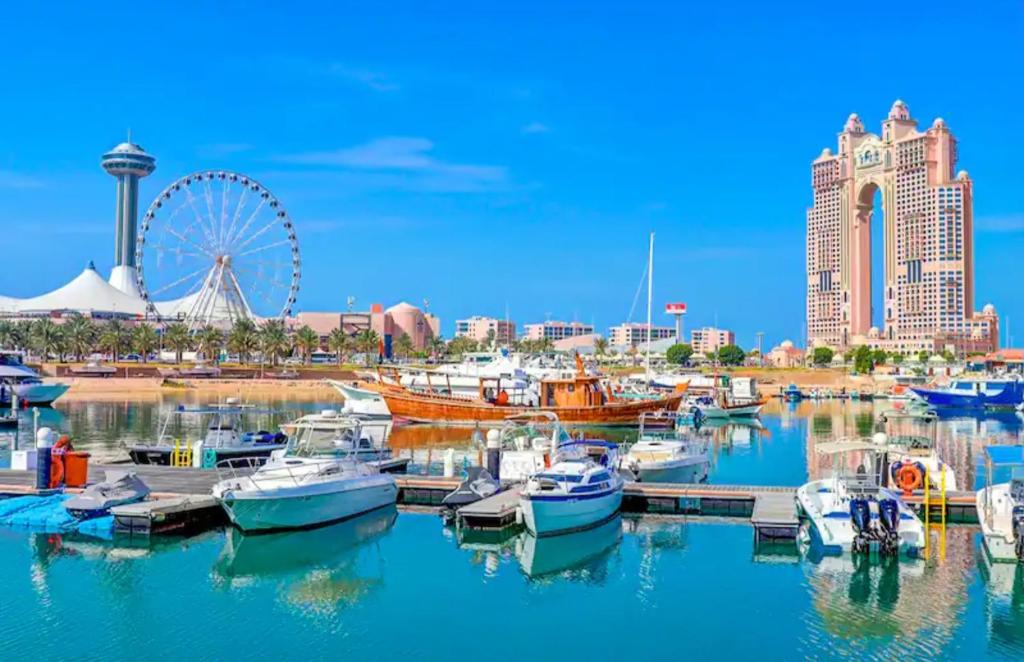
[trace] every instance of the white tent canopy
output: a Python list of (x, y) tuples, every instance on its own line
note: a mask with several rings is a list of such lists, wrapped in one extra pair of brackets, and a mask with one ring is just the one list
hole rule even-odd
[(91, 262), (78, 276), (65, 285), (48, 293), (33, 298), (21, 299), (0, 297), (0, 313), (29, 315), (36, 314), (47, 314), (57, 311), (73, 311), (83, 313), (97, 313), (134, 316), (146, 314), (146, 304), (142, 299), (123, 292), (109, 283), (97, 273)]

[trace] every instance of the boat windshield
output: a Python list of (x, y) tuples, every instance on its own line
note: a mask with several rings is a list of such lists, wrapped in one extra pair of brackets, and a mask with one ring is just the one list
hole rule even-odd
[(559, 425), (518, 424), (504, 428), (501, 437), (502, 445), (519, 450), (524, 450), (532, 448), (541, 442), (549, 446), (552, 440), (557, 440), (558, 446), (573, 443), (573, 439), (566, 430)]
[(344, 424), (324, 425), (302, 425), (294, 427), (294, 433), (289, 437), (287, 454), (291, 455), (304, 456), (344, 456), (361, 451), (370, 451), (374, 449), (372, 442), (362, 435), (361, 427), (358, 422), (352, 421)]
[(13, 353), (0, 353), (0, 366), (13, 367), (21, 367), (23, 364), (20, 355)]

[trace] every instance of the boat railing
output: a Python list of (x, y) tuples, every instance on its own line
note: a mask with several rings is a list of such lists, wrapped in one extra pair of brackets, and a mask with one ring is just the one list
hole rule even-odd
[(314, 479), (337, 474), (347, 471), (368, 475), (377, 472), (375, 467), (359, 462), (355, 458), (325, 457), (290, 462), (286, 459), (282, 462), (269, 467), (260, 464), (261, 458), (235, 458), (218, 462), (216, 468), (220, 480), (235, 480), (246, 478), (250, 481), (252, 488), (261, 492), (280, 488), (284, 485), (298, 487)]

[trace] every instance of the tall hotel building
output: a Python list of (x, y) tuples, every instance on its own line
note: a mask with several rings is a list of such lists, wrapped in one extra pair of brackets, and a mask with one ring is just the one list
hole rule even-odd
[[(882, 125), (881, 136), (866, 132), (857, 114), (851, 114), (838, 138), (838, 154), (826, 148), (812, 164), (813, 205), (807, 212), (807, 327), (809, 345), (826, 345), (840, 349), (861, 345), (902, 352), (950, 350), (959, 353), (994, 351), (998, 345), (998, 318), (991, 304), (975, 313), (972, 183), (966, 171), (953, 172), (957, 161), (957, 142), (941, 118), (921, 133), (903, 101), (895, 101)], [(881, 192), (883, 244), (883, 292), (872, 293), (871, 225), (876, 191)], [(883, 306), (875, 317), (884, 321), (881, 327), (872, 326), (872, 303)]]

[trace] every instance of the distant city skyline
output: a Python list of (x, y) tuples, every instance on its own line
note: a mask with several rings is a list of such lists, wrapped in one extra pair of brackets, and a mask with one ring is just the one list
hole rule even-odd
[[(139, 184), (139, 206), (145, 208), (163, 186), (193, 170), (227, 168), (256, 176), (289, 208), (302, 250), (303, 278), (296, 311), (344, 311), (350, 294), (363, 306), (429, 300), (450, 339), (456, 321), (473, 315), (510, 316), (521, 326), (550, 318), (591, 324), (602, 333), (624, 321), (645, 322), (645, 296), (636, 297), (646, 262), (648, 231), (656, 232), (653, 324), (671, 326), (664, 303), (686, 301), (688, 329), (713, 326), (735, 330), (737, 342), (749, 350), (763, 330), (766, 347), (806, 337), (805, 210), (812, 205), (806, 164), (827, 148), (851, 111), (877, 127), (894, 99), (903, 98), (926, 123), (939, 115), (955, 130), (974, 188), (976, 304), (996, 303), (1004, 332), (1024, 323), (1017, 264), (1024, 237), (1024, 194), (1017, 163), (1024, 137), (1015, 124), (1024, 91), (1012, 83), (1024, 65), (1024, 9), (1016, 2), (993, 2), (965, 14), (960, 4), (924, 2), (885, 5), (886, 18), (843, 34), (850, 9), (844, 6), (614, 7), (597, 2), (582, 19), (575, 4), (523, 3), (511, 9), (470, 5), (439, 15), (422, 7), (310, 5), (302, 14), (284, 7), (236, 8), (204, 5), (183, 12), (171, 7), (11, 6), (0, 30), (8, 76), (0, 126), (0, 220), (19, 249), (6, 252), (0, 294), (33, 296), (66, 283), (92, 259), (104, 275), (114, 266), (112, 182), (99, 166), (99, 156), (131, 132), (161, 166)], [(949, 30), (950, 15), (956, 15), (957, 45), (928, 68), (892, 67), (899, 53), (934, 52), (934, 35)], [(126, 31), (147, 35), (140, 54), (111, 48)], [(863, 42), (872, 44), (820, 53), (833, 41)], [(878, 15), (866, 4), (856, 15)]]

